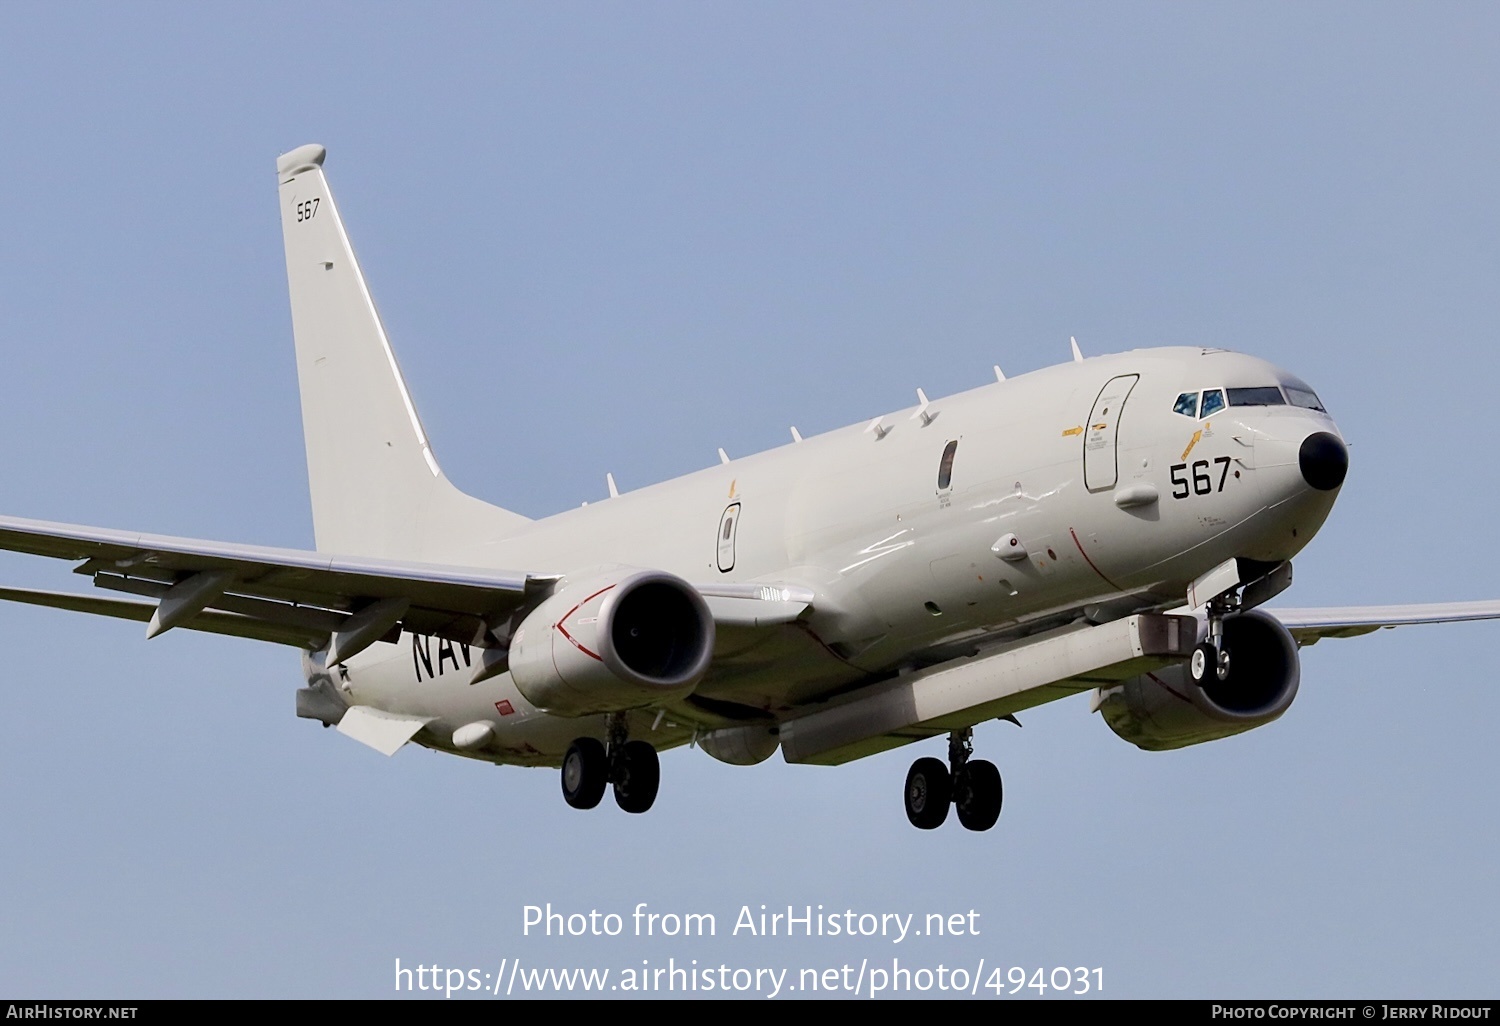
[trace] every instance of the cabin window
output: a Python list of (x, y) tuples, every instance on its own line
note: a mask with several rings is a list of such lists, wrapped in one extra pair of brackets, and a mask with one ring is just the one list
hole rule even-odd
[(958, 443), (957, 439), (947, 442), (940, 461), (937, 480), (937, 487), (939, 491), (947, 490), (951, 487), (952, 469)]
[(1197, 418), (1198, 392), (1190, 392), (1179, 395), (1174, 406), (1174, 412), (1192, 418)]
[(1204, 391), (1199, 417), (1205, 419), (1225, 408), (1225, 401), (1223, 391), (1218, 389)]
[(1238, 388), (1226, 389), (1229, 405), (1233, 407), (1246, 406), (1261, 406), (1282, 405), (1286, 403), (1279, 388), (1274, 386)]

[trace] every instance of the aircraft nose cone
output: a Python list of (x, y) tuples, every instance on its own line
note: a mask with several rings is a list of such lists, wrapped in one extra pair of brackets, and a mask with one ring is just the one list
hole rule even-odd
[(1299, 464), (1303, 477), (1310, 486), (1319, 490), (1328, 491), (1338, 488), (1345, 479), (1348, 468), (1348, 454), (1346, 446), (1336, 435), (1328, 432), (1317, 432), (1304, 439), (1299, 451)]

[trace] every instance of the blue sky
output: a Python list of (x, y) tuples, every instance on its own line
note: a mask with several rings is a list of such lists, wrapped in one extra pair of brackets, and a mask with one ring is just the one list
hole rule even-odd
[[(0, 127), (13, 183), (0, 200), (1, 510), (14, 515), (303, 548), (312, 545), (273, 174), (275, 155), (309, 140), (329, 146), (328, 173), (444, 469), (466, 490), (537, 517), (604, 495), (606, 470), (629, 489), (785, 441), (909, 404), (917, 385), (934, 397), (1066, 359), (1069, 334), (1088, 352), (1202, 342), (1261, 354), (1315, 384), (1352, 444), (1352, 472), (1330, 522), (1300, 559), (1289, 605), (1495, 597), (1495, 378), (1500, 14), (1484, 4), (888, 4), (13, 5), (0, 8)], [(723, 766), (691, 750), (667, 754), (659, 804), (648, 817), (566, 809), (553, 772), (490, 768), (409, 749), (389, 760), (291, 714), (298, 662), (291, 651), (177, 632), (147, 644), (138, 627), (45, 610), (3, 608), (0, 790), (10, 842), (0, 847), (0, 993), (44, 996), (387, 996), (401, 964), (637, 966), (643, 960), (818, 968), (897, 956), (913, 965), (1102, 966), (1107, 996), (1492, 996), (1500, 954), (1494, 624), (1412, 628), (1307, 649), (1300, 698), (1278, 724), (1225, 742), (1151, 756), (1118, 741), (1078, 698), (979, 729), (979, 746), (1006, 774), (1006, 812), (992, 833), (911, 830), (898, 798), (913, 749), (837, 769)], [(742, 904), (893, 912), (980, 912), (981, 936), (889, 943), (723, 937)], [(722, 934), (711, 941), (525, 938), (522, 906), (549, 902), (567, 910), (715, 912)], [(85, 588), (61, 563), (5, 556), (0, 579), (33, 587)]]

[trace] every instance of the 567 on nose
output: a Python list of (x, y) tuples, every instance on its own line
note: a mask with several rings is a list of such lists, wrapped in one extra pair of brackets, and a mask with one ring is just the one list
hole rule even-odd
[[(1183, 463), (1171, 466), (1170, 471), (1174, 498), (1181, 499), (1193, 495), (1203, 495), (1223, 491), (1232, 460), (1229, 456), (1220, 456), (1211, 460), (1198, 460), (1191, 463), (1191, 477), (1188, 476), (1189, 464)], [(1218, 471), (1218, 480), (1215, 486), (1211, 466)]]

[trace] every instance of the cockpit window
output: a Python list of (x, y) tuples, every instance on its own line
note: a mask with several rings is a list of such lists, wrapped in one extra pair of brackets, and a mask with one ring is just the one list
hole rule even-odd
[(1286, 393), (1288, 398), (1293, 406), (1310, 409), (1326, 413), (1326, 410), (1315, 393), (1312, 390), (1286, 384)]
[[(1179, 394), (1173, 408), (1175, 413), (1192, 418), (1205, 419), (1228, 407), (1271, 406), (1286, 405), (1290, 397), (1291, 404), (1324, 411), (1316, 396), (1304, 387), (1270, 385), (1266, 386), (1206, 390), (1201, 393), (1189, 392)], [(1282, 386), (1287, 390), (1284, 396)]]
[(1237, 388), (1227, 388), (1228, 401), (1230, 406), (1258, 406), (1285, 405), (1285, 401), (1279, 388), (1274, 386), (1265, 387)]

